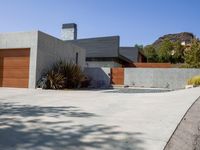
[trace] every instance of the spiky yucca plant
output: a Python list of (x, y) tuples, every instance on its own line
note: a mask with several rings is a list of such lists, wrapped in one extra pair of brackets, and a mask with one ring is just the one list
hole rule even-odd
[(46, 87), (49, 89), (63, 89), (65, 86), (65, 77), (61, 74), (58, 72), (53, 71), (55, 70), (50, 70), (47, 72), (46, 79), (47, 77), (46, 83)]
[(65, 78), (65, 84), (67, 88), (75, 88), (79, 87), (82, 81), (84, 80), (85, 76), (83, 73), (81, 69), (78, 65), (73, 65), (75, 64), (62, 62), (60, 63), (61, 65), (61, 71), (63, 75)]
[(71, 63), (69, 63), (61, 60), (54, 64), (53, 64), (52, 68), (48, 71), (45, 74), (41, 80), (40, 84), (39, 82), (40, 87), (44, 88), (45, 89), (55, 89), (72, 88), (78, 88), (82, 86), (82, 84), (87, 78), (81, 69), (81, 67), (70, 62)]

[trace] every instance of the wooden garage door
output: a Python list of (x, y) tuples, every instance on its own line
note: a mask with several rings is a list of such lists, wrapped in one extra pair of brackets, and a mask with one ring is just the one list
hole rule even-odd
[(124, 85), (124, 68), (111, 68), (111, 84), (116, 85)]
[(0, 87), (11, 87), (26, 88), (28, 87), (29, 77), (29, 65), (30, 53), (30, 49), (0, 49)]

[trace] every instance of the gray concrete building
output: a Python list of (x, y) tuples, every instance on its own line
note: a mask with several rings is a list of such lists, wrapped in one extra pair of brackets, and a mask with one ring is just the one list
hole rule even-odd
[(101, 37), (85, 39), (77, 39), (77, 25), (73, 23), (68, 24), (63, 24), (61, 32), (61, 39), (56, 38), (40, 31), (29, 32), (11, 33), (0, 33), (0, 87), (13, 87), (36, 88), (37, 83), (44, 71), (48, 69), (52, 64), (61, 59), (67, 61), (75, 63), (82, 67), (124, 67), (129, 66), (134, 62), (140, 61), (139, 57), (140, 53), (137, 48), (129, 47), (120, 47), (120, 36), (115, 36)]
[(81, 47), (85, 49), (86, 51), (86, 67), (122, 67), (122, 66), (127, 64), (132, 63), (132, 60), (122, 55), (119, 50), (120, 37), (118, 36), (111, 36), (109, 37), (101, 37), (85, 39), (81, 39), (77, 40), (69, 41), (66, 43), (72, 43)]
[(66, 43), (61, 40), (39, 31), (33, 32), (9, 33), (4, 33), (0, 34), (0, 87), (16, 87), (31, 88), (35, 88), (38, 80), (39, 80), (43, 72), (47, 69), (54, 63), (60, 59), (76, 63), (83, 67), (85, 66), (85, 50), (72, 43)]
[(114, 36), (100, 37), (84, 39), (77, 39), (77, 25), (75, 24), (64, 24), (62, 30), (62, 37), (63, 41), (66, 41), (66, 43), (72, 43), (76, 45), (85, 49), (86, 51), (86, 67), (118, 67), (131, 66), (130, 64), (134, 63), (135, 62), (140, 62), (142, 61), (141, 57), (145, 56), (141, 54), (137, 48), (133, 47), (120, 47), (120, 37), (118, 36)]

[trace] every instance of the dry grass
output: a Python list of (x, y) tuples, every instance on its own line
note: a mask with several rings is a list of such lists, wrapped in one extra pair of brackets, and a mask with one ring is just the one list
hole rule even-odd
[(196, 76), (195, 76), (188, 80), (188, 85), (200, 86), (200, 75)]

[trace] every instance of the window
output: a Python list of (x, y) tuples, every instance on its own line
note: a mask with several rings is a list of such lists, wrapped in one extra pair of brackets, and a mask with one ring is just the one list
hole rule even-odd
[(76, 64), (78, 64), (78, 53), (76, 53)]

